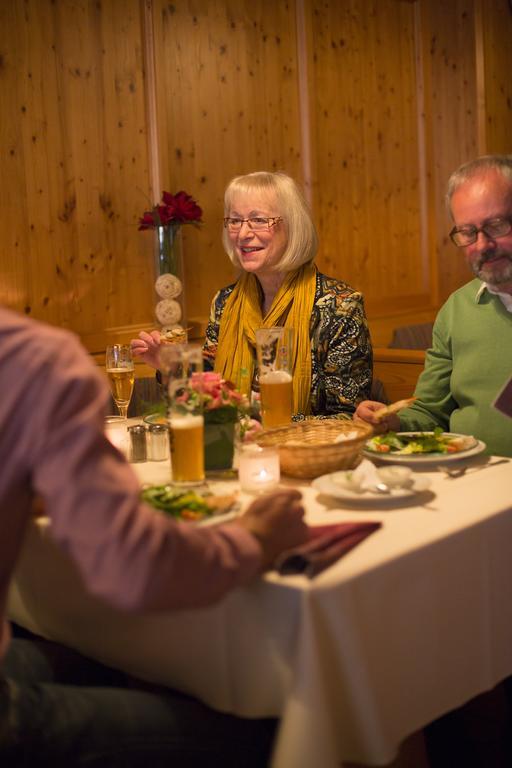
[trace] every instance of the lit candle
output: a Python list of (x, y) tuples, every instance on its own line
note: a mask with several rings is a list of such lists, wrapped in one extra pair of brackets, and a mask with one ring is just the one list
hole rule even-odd
[(278, 485), (280, 478), (280, 473), (279, 456), (277, 448), (268, 447), (264, 448), (253, 444), (242, 447), (239, 457), (239, 479), (242, 491), (250, 493), (264, 493), (273, 489)]

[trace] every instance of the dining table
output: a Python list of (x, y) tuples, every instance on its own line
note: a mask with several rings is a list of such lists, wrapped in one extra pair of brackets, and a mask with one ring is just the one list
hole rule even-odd
[[(346, 762), (378, 766), (393, 761), (403, 740), (426, 724), (493, 687), (512, 673), (512, 460), (478, 454), (465, 460), (452, 457), (444, 466), (465, 469), (452, 477), (432, 463), (413, 465), (414, 477), (421, 479), (415, 492), (406, 495), (366, 493), (362, 499), (324, 493), (308, 480), (281, 477), (281, 485), (300, 489), (309, 526), (368, 521), (382, 523), (379, 529), (315, 577), (270, 571), (207, 608), (140, 615), (126, 613), (87, 593), (74, 562), (53, 542), (50, 522), (43, 517), (31, 521), (9, 594), (8, 616), (23, 627), (144, 680), (168, 686), (191, 695), (218, 710), (247, 718), (276, 717), (279, 721), (271, 765), (275, 768), (338, 768)], [(240, 490), (236, 472), (206, 478), (212, 494), (236, 493), (238, 509), (207, 524), (220, 524), (242, 511), (255, 497)], [(132, 464), (142, 484), (163, 484), (171, 482), (169, 459)]]

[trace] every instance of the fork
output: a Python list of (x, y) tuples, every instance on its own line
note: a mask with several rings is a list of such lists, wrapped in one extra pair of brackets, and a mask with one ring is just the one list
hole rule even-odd
[(503, 458), (499, 460), (476, 466), (451, 467), (446, 467), (442, 465), (438, 465), (436, 469), (444, 473), (447, 477), (456, 478), (463, 476), (469, 468), (469, 470), (477, 471), (500, 464), (509, 463), (508, 459)]
[(458, 468), (451, 468), (439, 465), (435, 468), (440, 471), (450, 478), (455, 478), (463, 476), (468, 468), (467, 466), (462, 467)]

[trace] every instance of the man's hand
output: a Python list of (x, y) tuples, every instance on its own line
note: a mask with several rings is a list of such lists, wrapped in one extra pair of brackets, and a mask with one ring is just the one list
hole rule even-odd
[(130, 340), (130, 346), (133, 357), (141, 360), (155, 369), (159, 369), (159, 362), (160, 342), (161, 336), (159, 331), (155, 330), (148, 334), (142, 330), (139, 334), (139, 338)]
[(366, 400), (362, 402), (358, 405), (353, 417), (354, 420), (363, 421), (372, 425), (376, 433), (381, 433), (389, 431), (400, 431), (400, 421), (398, 417), (395, 413), (388, 414), (380, 418), (375, 417), (376, 412), (386, 407), (384, 403)]
[(236, 519), (237, 523), (245, 528), (255, 536), (261, 544), (263, 552), (263, 571), (272, 567), (277, 557), (281, 552), (304, 542), (307, 538), (307, 527), (303, 519), (304, 509), (301, 503), (301, 494), (295, 489), (280, 491), (261, 497), (252, 503), (243, 515)]

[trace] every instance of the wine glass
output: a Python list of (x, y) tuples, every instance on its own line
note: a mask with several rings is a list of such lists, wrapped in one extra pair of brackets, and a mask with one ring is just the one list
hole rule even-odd
[(129, 405), (132, 396), (134, 385), (134, 365), (131, 352), (129, 345), (117, 344), (107, 346), (105, 361), (107, 374), (113, 398), (119, 410), (121, 417), (126, 419)]

